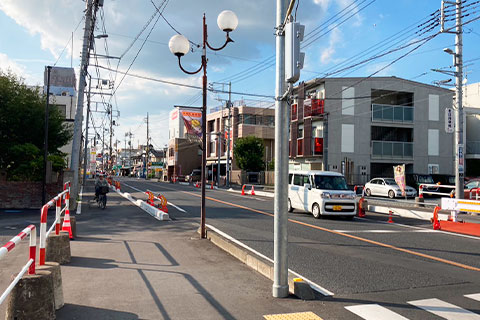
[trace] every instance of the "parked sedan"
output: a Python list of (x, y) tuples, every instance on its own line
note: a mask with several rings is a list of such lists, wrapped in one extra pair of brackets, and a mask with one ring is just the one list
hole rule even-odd
[[(365, 185), (365, 195), (368, 196), (374, 195), (377, 196), (386, 196), (392, 199), (396, 197), (403, 197), (402, 192), (400, 188), (397, 184), (395, 180), (391, 178), (374, 178)], [(415, 197), (417, 193), (415, 189), (409, 186), (406, 186), (405, 191), (407, 197)]]
[[(465, 185), (464, 192), (464, 197), (465, 199), (469, 199), (470, 197), (470, 192), (472, 195), (471, 194), (472, 199), (475, 199), (478, 191), (478, 189), (476, 193), (474, 190), (473, 194), (471, 189), (475, 189), (480, 188), (480, 179), (477, 178), (469, 180)], [(480, 196), (480, 192), (479, 192), (479, 196)]]

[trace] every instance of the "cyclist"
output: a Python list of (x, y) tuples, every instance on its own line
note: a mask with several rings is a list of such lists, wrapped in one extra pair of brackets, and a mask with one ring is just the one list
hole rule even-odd
[(95, 182), (95, 200), (97, 200), (100, 193), (101, 187), (108, 187), (108, 182), (104, 179), (104, 175), (103, 174), (99, 174)]

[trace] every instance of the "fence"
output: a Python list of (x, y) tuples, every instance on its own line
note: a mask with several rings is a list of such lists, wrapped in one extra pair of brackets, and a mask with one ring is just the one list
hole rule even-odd
[[(448, 185), (428, 184), (420, 184), (419, 187), (419, 197), (422, 199), (424, 194), (435, 195), (437, 195), (449, 197), (453, 197), (453, 196), (455, 192), (455, 186)], [(439, 188), (446, 189), (451, 189), (453, 190), (449, 193), (439, 192)]]
[[(55, 234), (58, 235), (60, 231), (60, 224), (61, 214), (65, 211), (65, 215), (69, 210), (70, 188), (70, 182), (66, 182), (64, 185), (64, 190), (43, 206), (41, 210), (40, 233), (39, 263), (39, 265), (45, 265), (46, 245), (46, 240), (55, 226)], [(55, 203), (56, 209), (56, 217), (54, 222), (47, 232), (47, 219), (48, 211)], [(65, 207), (62, 210), (62, 200), (64, 200)]]
[(35, 274), (36, 247), (36, 228), (34, 225), (30, 225), (24, 229), (24, 230), (14, 237), (2, 247), (0, 249), (0, 260), (9, 252), (13, 250), (18, 243), (28, 235), (30, 236), (29, 260), (12, 282), (0, 297), (0, 306), (6, 298), (10, 293), (15, 286), (27, 271), (28, 269), (28, 274)]

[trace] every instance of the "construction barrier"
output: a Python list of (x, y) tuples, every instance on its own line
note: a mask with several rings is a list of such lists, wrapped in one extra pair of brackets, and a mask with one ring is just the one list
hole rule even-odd
[[(64, 190), (47, 203), (41, 208), (40, 229), (40, 235), (39, 258), (39, 265), (45, 265), (45, 260), (46, 240), (55, 226), (55, 234), (59, 236), (60, 228), (61, 215), (64, 211), (66, 216), (69, 211), (69, 207), (70, 183), (68, 182), (64, 184)], [(48, 211), (54, 204), (56, 208), (56, 217), (54, 222), (47, 232), (47, 217)], [(62, 210), (62, 199), (65, 205)]]
[[(470, 190), (469, 195), (469, 199), (471, 200), (475, 199), (473, 200), (480, 200), (479, 197), (479, 188), (474, 188)], [(471, 196), (475, 193), (475, 197)]]
[[(455, 190), (456, 186), (447, 185), (433, 184), (420, 184), (419, 187), (419, 198), (424, 198), (424, 194), (433, 195), (438, 195), (446, 197), (454, 197), (455, 193)], [(448, 193), (441, 192), (437, 192), (439, 187), (448, 189), (452, 189), (452, 191)]]
[(0, 304), (4, 303), (3, 302), (10, 293), (15, 286), (27, 271), (28, 269), (28, 274), (33, 275), (35, 274), (36, 248), (36, 228), (34, 225), (30, 225), (24, 229), (24, 230), (14, 237), (4, 245), (0, 249), (0, 260), (5, 257), (7, 253), (13, 250), (18, 243), (28, 235), (30, 236), (29, 259), (26, 264), (0, 297)]
[[(447, 231), (476, 236), (480, 237), (480, 224), (476, 223), (470, 223), (461, 221), (457, 223), (457, 216), (458, 212), (469, 212), (480, 213), (480, 201), (474, 200), (464, 199), (446, 198), (442, 198), (441, 203), (441, 210), (450, 210), (451, 212), (452, 221), (438, 221), (437, 230)], [(436, 212), (438, 215), (438, 210), (434, 211), (434, 224)]]
[[(167, 201), (166, 197), (160, 194), (159, 193), (156, 197), (152, 191), (147, 190), (145, 193), (147, 194), (148, 198), (146, 202), (152, 206), (157, 208), (166, 213), (168, 213)], [(155, 200), (161, 201), (160, 202), (158, 205), (155, 205)]]
[(254, 185), (245, 184), (242, 186), (242, 190), (241, 195), (246, 195), (245, 188), (247, 186), (251, 186), (250, 195), (255, 195)]

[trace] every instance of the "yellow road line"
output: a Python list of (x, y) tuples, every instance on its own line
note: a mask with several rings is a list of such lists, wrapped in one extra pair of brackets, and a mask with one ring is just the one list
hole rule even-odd
[[(469, 270), (476, 271), (480, 271), (480, 268), (475, 267), (449, 260), (410, 250), (398, 247), (384, 243), (340, 232), (318, 226), (306, 223), (293, 219), (288, 219), (290, 222), (309, 227), (323, 231), (346, 237), (368, 243), (398, 251), (421, 257), (439, 262), (458, 267)], [(240, 205), (209, 197), (206, 197), (206, 199), (220, 203), (243, 209), (254, 212), (273, 217), (274, 214)], [(191, 192), (185, 191), (181, 191), (181, 192), (199, 197), (201, 196)]]

